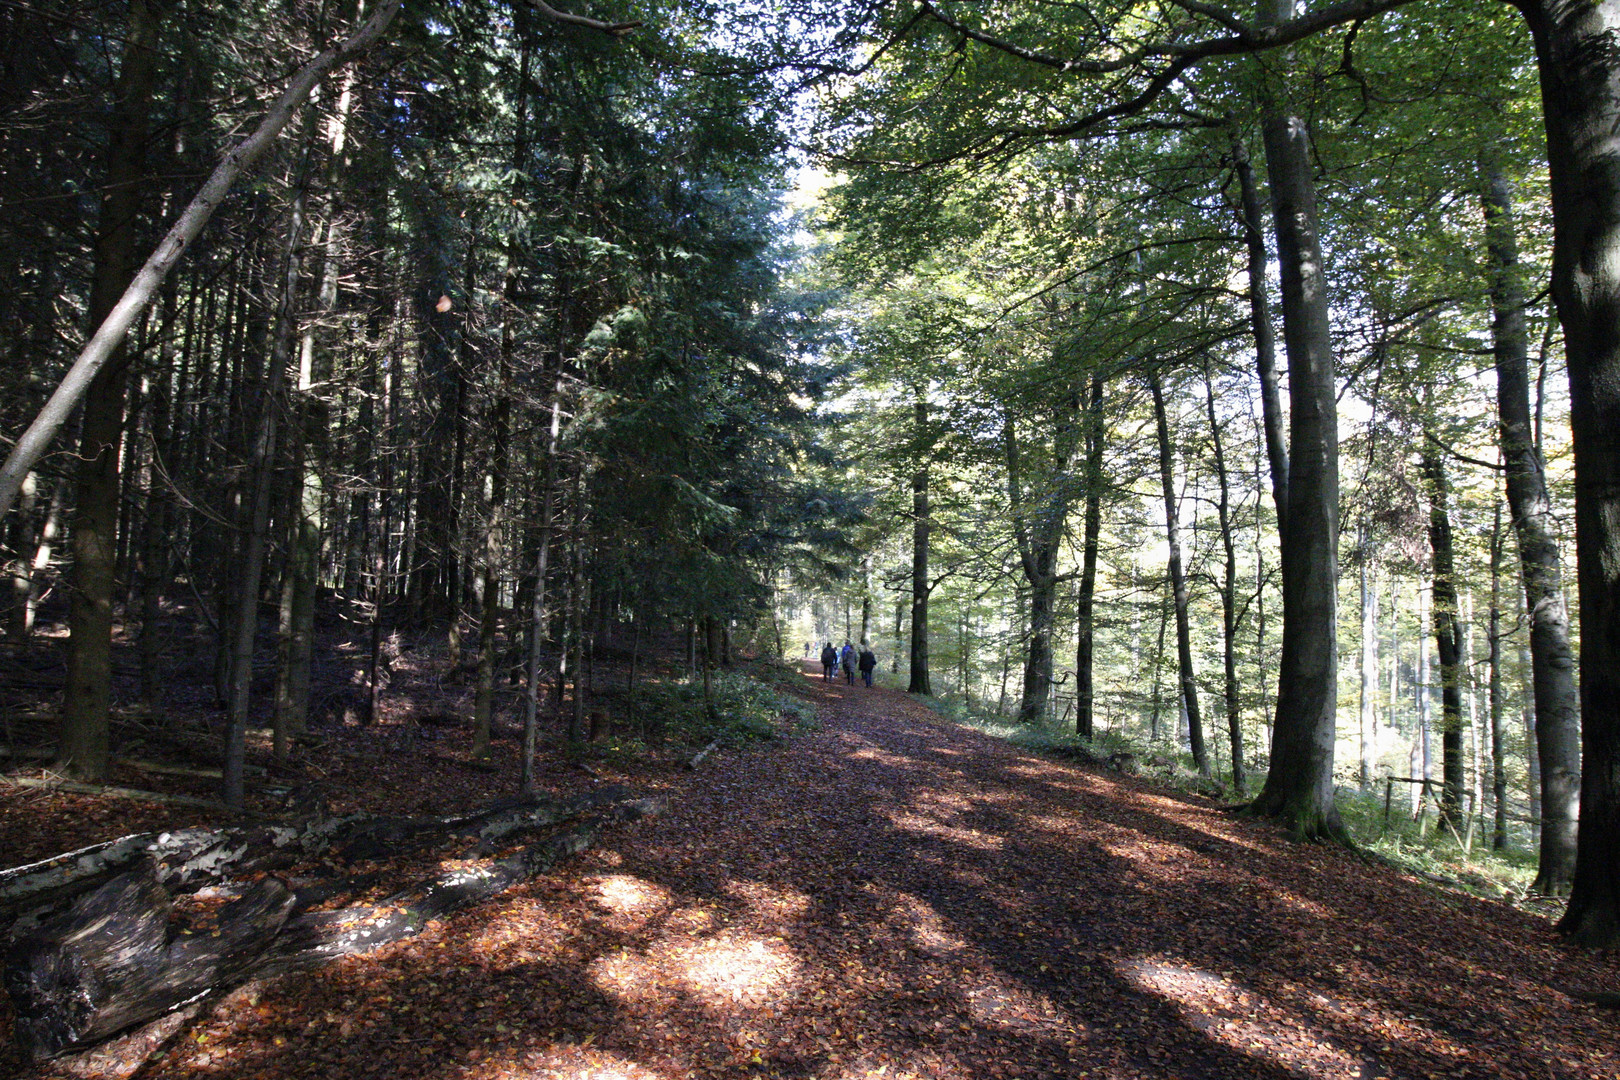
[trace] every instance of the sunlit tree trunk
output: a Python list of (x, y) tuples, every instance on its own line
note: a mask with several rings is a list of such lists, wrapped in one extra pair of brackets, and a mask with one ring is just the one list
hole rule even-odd
[(1580, 796), (1580, 706), (1558, 546), (1552, 531), (1551, 508), (1542, 461), (1536, 449), (1530, 402), (1524, 290), (1518, 256), (1510, 187), (1500, 169), (1486, 168), (1484, 200), (1493, 318), (1493, 349), (1496, 370), (1499, 438), (1529, 620), (1529, 647), (1537, 726), (1536, 756), (1540, 780), (1540, 802), (1544, 810), (1539, 832), (1539, 865), (1534, 890), (1549, 895), (1567, 895), (1575, 872), (1576, 822)]

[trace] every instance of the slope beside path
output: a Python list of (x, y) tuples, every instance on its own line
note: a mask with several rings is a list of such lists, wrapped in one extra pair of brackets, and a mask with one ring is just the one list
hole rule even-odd
[(1614, 962), (1561, 948), (1545, 922), (1503, 906), (1445, 894), (1331, 848), (1290, 844), (1278, 831), (1131, 779), (1047, 760), (945, 721), (906, 694), (822, 682), (818, 674), (803, 686), (820, 708), (821, 730), (747, 753), (723, 755), (669, 784), (670, 809), (560, 872), (377, 953), (240, 992), (141, 1077), (357, 1076), (502, 1078), (867, 1077), (1329, 1078), (1418, 1077), (1611, 1078), (1620, 1075), (1617, 1019), (1554, 988), (1612, 989)]

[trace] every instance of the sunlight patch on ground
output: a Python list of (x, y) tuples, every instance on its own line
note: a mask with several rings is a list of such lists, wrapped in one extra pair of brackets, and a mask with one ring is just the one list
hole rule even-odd
[(941, 837), (979, 850), (998, 851), (1005, 846), (1005, 837), (986, 834), (976, 830), (951, 826), (932, 818), (912, 813), (897, 812), (886, 815), (896, 828), (916, 833)]
[(491, 1060), (480, 1070), (461, 1074), (475, 1076), (483, 1080), (665, 1080), (665, 1074), (654, 1071), (626, 1058), (588, 1046), (558, 1045), (521, 1054), (515, 1059)]
[(743, 881), (731, 881), (725, 887), (726, 893), (747, 903), (754, 912), (769, 919), (800, 919), (810, 910), (810, 899), (808, 895), (795, 889), (778, 887), (759, 882)]
[(631, 917), (633, 921), (640, 921), (663, 912), (673, 904), (672, 894), (663, 887), (628, 874), (612, 874), (586, 880), (587, 884), (595, 887), (594, 902), (616, 915)]
[(1070, 767), (1053, 762), (1038, 760), (1024, 760), (1016, 765), (1008, 767), (1007, 772), (1014, 775), (1039, 781), (1044, 784), (1059, 783), (1066, 783), (1074, 777)]
[(1010, 981), (998, 979), (994, 982), (967, 990), (965, 997), (974, 1020), (981, 1024), (995, 1026), (1023, 1034), (1031, 1034), (1044, 1029), (1048, 1030), (1065, 1026), (1065, 1016), (1045, 995), (1038, 995)]
[(1339, 1047), (1307, 1020), (1236, 984), (1223, 975), (1172, 960), (1141, 957), (1117, 963), (1116, 971), (1132, 984), (1175, 1005), (1189, 1027), (1245, 1056), (1261, 1059), (1304, 1076), (1328, 1078), (1362, 1077), (1361, 1061)]
[(867, 746), (852, 752), (847, 756), (854, 760), (873, 761), (894, 767), (905, 768), (912, 768), (916, 763), (910, 758), (871, 746)]
[(661, 942), (644, 951), (622, 950), (595, 960), (587, 969), (592, 982), (605, 993), (624, 1001), (666, 1001), (671, 989), (681, 989), (715, 1008), (760, 1007), (783, 1000), (799, 983), (799, 962), (781, 942), (738, 935), (693, 942)]
[(914, 947), (926, 954), (937, 957), (959, 953), (968, 948), (968, 942), (948, 930), (945, 922), (931, 903), (910, 893), (886, 890), (880, 893), (880, 898), (893, 913), (893, 921), (907, 928)]
[(465, 943), (457, 942), (458, 946), (468, 948), (488, 962), (501, 965), (529, 962), (550, 955), (555, 945), (570, 933), (572, 928), (562, 923), (550, 906), (540, 900), (528, 898), (511, 898), (492, 911), (488, 917), (476, 931), (467, 935)]

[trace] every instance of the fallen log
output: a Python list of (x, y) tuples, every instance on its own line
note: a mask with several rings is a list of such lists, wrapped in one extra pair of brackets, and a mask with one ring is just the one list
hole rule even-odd
[(73, 793), (117, 797), (158, 804), (192, 806), (218, 810), (224, 808), (223, 804), (215, 800), (107, 785), (73, 782), (50, 777), (45, 778), (3, 777), (0, 781), (0, 789), (9, 786), (63, 791)]
[(171, 897), (151, 875), (133, 871), (115, 878), (16, 944), (7, 957), (3, 981), (16, 1007), (15, 1031), (19, 1044), (37, 1060), (101, 1040), (186, 1003), (211, 987), (233, 982), (251, 971), (290, 915), (294, 896), (280, 881), (268, 877), (221, 910), (217, 929), (208, 934), (170, 933)]
[(690, 769), (696, 769), (702, 762), (709, 755), (720, 746), (721, 740), (717, 738), (709, 744), (688, 761), (687, 766)]
[(558, 823), (570, 816), (634, 797), (623, 787), (606, 786), (564, 803), (546, 796), (502, 798), (470, 814), (431, 818), (377, 818), (360, 815), (328, 817), (322, 807), (309, 807), (298, 821), (222, 828), (202, 827), (128, 836), (0, 872), (0, 927), (24, 914), (56, 906), (150, 860), (157, 880), (172, 892), (187, 892), (234, 876), (276, 869), (333, 846), (347, 862), (394, 856), (450, 840), (475, 842), (483, 851), (513, 832)]
[[(663, 808), (658, 800), (632, 799), (624, 788), (603, 788), (566, 803), (529, 801), (523, 809), (530, 821), (550, 822), (559, 813), (590, 816), (504, 858), (483, 861), (415, 883), (377, 903), (327, 913), (303, 910), (331, 896), (335, 889), (321, 886), (293, 891), (276, 878), (263, 878), (221, 910), (217, 929), (195, 933), (171, 927), (172, 894), (157, 878), (155, 861), (117, 877), (20, 937), (5, 959), (4, 984), (15, 1006), (17, 1042), (35, 1061), (83, 1048), (250, 977), (264, 977), (315, 966), (413, 936), (436, 919), (496, 895), (551, 868), (558, 861), (588, 846), (609, 822), (635, 820)], [(463, 836), (477, 840), (480, 849), (516, 830), (512, 813), (487, 811)]]

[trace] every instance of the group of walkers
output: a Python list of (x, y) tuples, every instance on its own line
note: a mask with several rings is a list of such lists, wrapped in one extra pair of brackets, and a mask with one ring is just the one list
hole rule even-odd
[(873, 672), (877, 663), (875, 655), (864, 640), (858, 653), (847, 639), (840, 650), (829, 641), (825, 643), (820, 655), (820, 660), (824, 669), (824, 680), (831, 681), (835, 676), (835, 672), (841, 669), (847, 683), (854, 686), (855, 674), (858, 669), (866, 687), (873, 686)]

